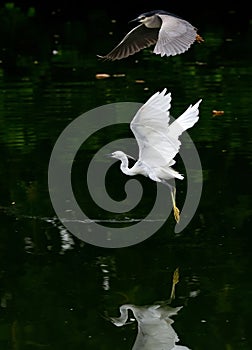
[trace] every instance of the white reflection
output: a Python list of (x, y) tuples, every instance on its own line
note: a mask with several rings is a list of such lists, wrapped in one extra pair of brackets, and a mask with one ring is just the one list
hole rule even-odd
[[(179, 269), (177, 268), (173, 274), (172, 286), (171, 290), (170, 297), (167, 301), (162, 301), (153, 305), (143, 306), (138, 306), (131, 304), (127, 304), (121, 305), (119, 309), (120, 313), (119, 317), (108, 318), (113, 324), (119, 327), (136, 320), (138, 324), (138, 333), (134, 344), (132, 350), (190, 350), (188, 347), (175, 344), (179, 342), (179, 338), (172, 325), (175, 321), (170, 317), (176, 315), (181, 310), (183, 306), (175, 307), (171, 307), (170, 305), (175, 296), (175, 287), (179, 280)], [(133, 313), (135, 319), (130, 318), (129, 311)]]
[(138, 306), (131, 304), (125, 304), (119, 307), (121, 317), (114, 317), (109, 320), (115, 325), (119, 327), (125, 325), (129, 317), (129, 310), (131, 310), (138, 324), (138, 333), (134, 344), (132, 350), (190, 350), (188, 347), (176, 344), (179, 340), (178, 336), (172, 326), (174, 321), (170, 317), (176, 315), (182, 308), (182, 306), (173, 308), (166, 303), (163, 304), (146, 306)]

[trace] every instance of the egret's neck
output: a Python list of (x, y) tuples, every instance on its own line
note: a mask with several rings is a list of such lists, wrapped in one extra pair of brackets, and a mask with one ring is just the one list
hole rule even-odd
[(128, 166), (129, 164), (128, 159), (126, 155), (123, 155), (120, 159), (121, 163), (120, 168), (123, 173), (127, 175), (132, 176), (136, 174), (134, 170), (133, 172)]

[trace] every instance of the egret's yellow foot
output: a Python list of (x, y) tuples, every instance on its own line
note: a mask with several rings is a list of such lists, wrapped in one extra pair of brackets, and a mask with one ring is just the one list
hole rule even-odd
[(174, 215), (175, 219), (178, 224), (180, 220), (180, 210), (175, 206), (173, 207)]
[(177, 208), (175, 198), (176, 193), (176, 189), (174, 187), (174, 191), (171, 191), (171, 194), (173, 206), (174, 216), (177, 223), (179, 223), (180, 219), (180, 210)]
[(174, 270), (173, 279), (173, 285), (177, 284), (179, 281), (179, 268), (176, 268), (175, 272)]
[(179, 269), (177, 268), (174, 272), (173, 276), (173, 280), (171, 293), (170, 298), (171, 302), (174, 298), (175, 300), (175, 287), (178, 282), (179, 282)]

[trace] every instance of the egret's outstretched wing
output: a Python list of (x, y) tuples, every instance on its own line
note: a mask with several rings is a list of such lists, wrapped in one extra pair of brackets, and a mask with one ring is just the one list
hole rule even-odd
[(163, 56), (172, 56), (183, 53), (189, 49), (196, 39), (197, 34), (197, 30), (188, 22), (178, 17), (171, 15), (166, 15), (158, 14), (158, 15), (162, 21), (162, 25), (160, 29), (157, 43), (154, 49), (154, 53)]
[[(197, 103), (192, 106), (191, 104), (184, 113), (169, 125), (169, 134), (170, 136), (173, 140), (173, 146), (171, 150), (170, 148), (170, 152), (169, 155), (173, 158), (175, 157), (179, 150), (181, 143), (179, 140), (179, 136), (186, 130), (190, 128), (198, 121), (199, 117), (199, 104), (200, 104), (202, 100), (200, 99)], [(173, 161), (174, 165), (175, 161)]]
[(141, 24), (131, 30), (121, 41), (111, 52), (104, 56), (97, 56), (106, 60), (117, 60), (128, 57), (130, 55), (132, 55), (144, 48), (148, 47), (155, 44), (157, 41), (159, 28), (147, 28), (145, 25)]
[(194, 106), (190, 106), (182, 115), (169, 126), (169, 113), (171, 98), (171, 94), (166, 94), (166, 88), (160, 93), (158, 92), (151, 97), (139, 110), (136, 114), (131, 123), (131, 129), (135, 136), (139, 147), (139, 160), (145, 163), (152, 168), (170, 166), (176, 162), (173, 159), (179, 150), (181, 143), (178, 139), (182, 132), (191, 127), (198, 121), (198, 107), (201, 100), (197, 102)]
[(151, 166), (165, 166), (169, 161), (169, 148), (170, 148), (168, 135), (169, 111), (171, 104), (171, 93), (166, 94), (167, 89), (165, 89), (161, 92), (157, 92), (147, 100), (147, 101), (138, 111), (134, 117), (130, 125), (131, 129), (134, 134), (139, 147), (139, 161), (142, 161)]

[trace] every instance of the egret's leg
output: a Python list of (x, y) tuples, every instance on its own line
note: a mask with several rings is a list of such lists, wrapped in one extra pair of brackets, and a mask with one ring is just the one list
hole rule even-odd
[(175, 196), (176, 198), (176, 189), (175, 187), (171, 187), (171, 195), (173, 207), (174, 215), (176, 222), (179, 223), (180, 219), (180, 210), (177, 208), (176, 203)]
[(174, 271), (173, 278), (172, 287), (170, 297), (170, 299), (168, 300), (172, 301), (175, 297), (175, 287), (176, 285), (179, 281), (179, 270), (178, 268)]
[(168, 186), (171, 192), (171, 196), (173, 208), (174, 216), (177, 223), (179, 223), (180, 219), (180, 210), (177, 208), (176, 203), (175, 196), (176, 198), (176, 187), (171, 185), (168, 181), (163, 180), (163, 182), (161, 179), (160, 183), (161, 182)]

